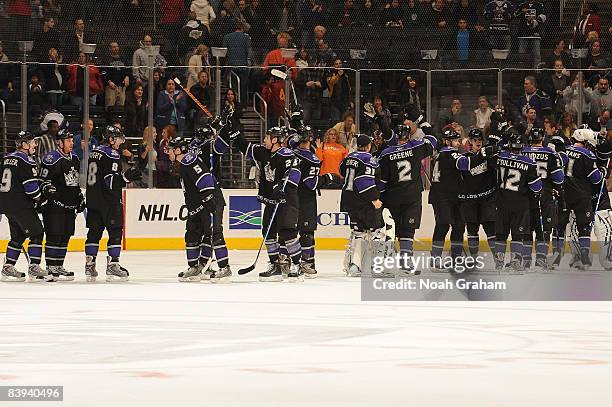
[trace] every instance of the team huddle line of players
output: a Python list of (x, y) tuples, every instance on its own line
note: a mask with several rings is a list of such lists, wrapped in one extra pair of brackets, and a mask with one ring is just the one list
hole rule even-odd
[[(464, 236), (466, 228), (469, 256), (478, 257), (480, 226), (484, 231), (497, 268), (521, 271), (531, 267), (535, 234), (535, 266), (547, 271), (558, 266), (564, 253), (566, 229), (572, 213), (574, 239), (572, 266), (582, 270), (591, 266), (590, 237), (593, 224), (601, 241), (608, 241), (610, 203), (605, 185), (606, 170), (612, 147), (609, 141), (586, 127), (573, 132), (571, 143), (558, 133), (549, 139), (539, 127), (530, 130), (527, 144), (512, 126), (503, 121), (503, 112), (496, 112), (488, 139), (478, 129), (470, 130), (466, 152), (460, 153), (461, 135), (450, 129), (442, 134), (440, 143), (420, 112), (414, 113), (393, 130), (380, 119), (376, 124), (386, 143), (372, 155), (372, 137), (361, 133), (356, 136), (357, 150), (342, 160), (340, 171), (343, 181), (340, 209), (350, 215), (351, 234), (344, 260), (344, 270), (348, 276), (361, 276), (375, 257), (395, 256), (397, 239), (401, 256), (412, 258), (415, 233), (421, 224), (423, 184), (421, 178), (423, 158), (432, 157), (429, 200), (436, 214), (431, 253), (433, 259), (441, 258), (449, 230), (451, 243), (449, 272), (456, 271), (457, 259), (465, 255)], [(219, 182), (221, 157), (233, 144), (259, 168), (258, 199), (263, 205), (263, 231), (269, 264), (259, 275), (259, 281), (298, 281), (316, 277), (314, 243), (317, 224), (317, 192), (337, 176), (319, 174), (321, 164), (312, 147), (315, 133), (298, 118), (290, 126), (268, 128), (262, 144), (249, 143), (235, 126), (229, 109), (208, 124), (195, 130), (193, 138), (178, 137), (170, 141), (171, 157), (177, 162), (188, 213), (185, 236), (187, 269), (178, 274), (179, 281), (227, 282), (232, 277), (222, 223), (225, 203)], [(92, 151), (87, 165), (85, 197), (79, 188), (79, 160), (73, 152), (73, 135), (65, 129), (57, 134), (57, 149), (46, 154), (38, 168), (33, 158), (37, 139), (25, 130), (16, 135), (16, 151), (4, 157), (0, 190), (0, 211), (8, 218), (11, 237), (1, 275), (2, 281), (25, 281), (26, 275), (15, 268), (20, 253), (24, 251), (29, 261), (28, 274), (30, 281), (74, 280), (74, 273), (63, 268), (69, 240), (74, 233), (76, 214), (86, 211), (85, 275), (88, 282), (96, 281), (98, 245), (105, 229), (108, 233), (106, 281), (127, 281), (130, 273), (119, 264), (123, 226), (122, 188), (141, 177), (140, 170), (131, 167), (122, 172), (118, 150), (126, 138), (120, 130), (110, 125), (104, 131), (103, 143)], [(412, 262), (402, 262), (399, 272), (410, 276), (422, 271)], [(612, 268), (608, 243), (599, 255), (603, 267)], [(396, 226), (392, 236), (382, 214), (386, 208)], [(378, 270), (373, 277), (396, 277), (394, 270)], [(507, 239), (511, 234), (510, 259), (506, 263)], [(46, 269), (41, 268), (44, 235)], [(210, 267), (214, 256), (218, 269)], [(23, 245), (27, 238), (29, 242), (27, 252)]]

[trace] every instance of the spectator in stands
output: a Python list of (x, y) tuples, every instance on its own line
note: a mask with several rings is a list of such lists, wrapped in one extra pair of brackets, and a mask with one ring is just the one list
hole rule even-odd
[(334, 62), (334, 69), (329, 77), (327, 77), (327, 84), (330, 101), (331, 119), (333, 121), (338, 121), (348, 110), (352, 108), (351, 95), (351, 88), (350, 81), (346, 72), (343, 68), (343, 64), (341, 59), (337, 58)]
[(64, 60), (68, 62), (74, 62), (79, 58), (79, 54), (81, 50), (81, 45), (88, 42), (85, 38), (85, 24), (83, 19), (79, 18), (74, 21), (74, 32), (67, 37), (64, 41)]
[(29, 0), (7, 0), (5, 8), (9, 18), (8, 23), (8, 27), (10, 28), (10, 32), (14, 33), (15, 37), (21, 40), (31, 40), (32, 26), (31, 11), (32, 13), (31, 5)]
[[(563, 92), (563, 98), (565, 105), (565, 111), (572, 113), (576, 118), (578, 114), (582, 114), (583, 120), (584, 123), (588, 123), (591, 106), (591, 93), (585, 90), (586, 88), (586, 80), (582, 81), (583, 90), (582, 95), (578, 88), (579, 84), (580, 85), (578, 76), (576, 76), (572, 82), (571, 86), (568, 86)], [(582, 112), (580, 109), (582, 106)]]
[(144, 96), (144, 88), (141, 84), (137, 84), (133, 88), (130, 96), (127, 97), (125, 108), (126, 119), (125, 124), (125, 134), (129, 137), (138, 137), (142, 132), (148, 121), (147, 114), (147, 103)]
[(123, 20), (126, 22), (141, 22), (143, 14), (143, 0), (123, 0), (123, 6), (122, 10)]
[(177, 136), (176, 126), (172, 125), (165, 125), (161, 132), (161, 139), (157, 147), (157, 158), (155, 162), (156, 170), (156, 188), (172, 188), (176, 185), (173, 184), (170, 171), (171, 163), (169, 155), (169, 142)]
[(400, 7), (399, 0), (392, 0), (385, 5), (381, 13), (381, 25), (388, 27), (403, 27), (403, 13)]
[(66, 78), (66, 65), (60, 65), (62, 62), (62, 56), (58, 54), (57, 48), (50, 48), (48, 51), (48, 57), (47, 64), (41, 65), (40, 68), (42, 79), (45, 85), (48, 100), (51, 107), (55, 108), (60, 105), (62, 101)]
[(400, 103), (403, 110), (409, 105), (414, 105), (418, 111), (422, 111), (420, 100), (417, 87), (417, 83), (415, 79), (411, 74), (406, 74), (408, 75), (403, 76), (399, 86), (400, 98)]
[(4, 50), (4, 46), (0, 41), (0, 88), (6, 88), (7, 82), (12, 81), (16, 67), (11, 64), (8, 64), (10, 58), (5, 54)]
[(313, 34), (316, 27), (325, 27), (325, 18), (328, 12), (327, 7), (319, 0), (307, 0), (302, 2), (300, 13), (302, 20), (302, 27), (301, 44), (313, 44), (308, 46), (308, 48), (314, 48), (315, 41), (322, 38), (313, 38)]
[(392, 116), (390, 111), (384, 104), (382, 97), (379, 95), (375, 95), (373, 99), (373, 105), (374, 111), (378, 121), (382, 121), (388, 129), (391, 127), (391, 122)]
[(6, 83), (6, 87), (3, 87), (1, 91), (0, 92), (0, 99), (1, 99), (7, 104), (14, 104), (18, 103), (19, 98), (17, 92), (16, 94), (14, 87), (13, 82), (14, 81), (10, 80)]
[[(132, 64), (133, 70), (132, 74), (136, 82), (141, 84), (146, 87), (148, 82), (149, 70), (147, 67), (149, 66), (149, 58), (147, 52), (148, 47), (152, 46), (153, 41), (151, 35), (145, 35), (143, 39), (140, 43), (140, 47), (133, 53)], [(162, 72), (167, 63), (164, 57), (160, 54), (155, 56), (153, 66)]]
[(56, 136), (60, 129), (59, 123), (55, 120), (49, 120), (47, 124), (47, 131), (42, 134), (38, 139), (36, 150), (36, 160), (39, 165), (48, 152), (53, 151), (56, 147)]
[(588, 34), (592, 32), (601, 33), (601, 25), (600, 18), (598, 14), (598, 5), (594, 3), (588, 3), (586, 7), (583, 7), (583, 13), (580, 20), (575, 28), (575, 32), (574, 43), (577, 48), (579, 48), (584, 45)]
[[(278, 47), (267, 54), (264, 61), (263, 65), (264, 69), (275, 66), (285, 66), (289, 68), (295, 68), (295, 61), (294, 57), (287, 58), (283, 58), (281, 48), (288, 48), (291, 38), (288, 33), (282, 32), (277, 35), (277, 43)], [(291, 73), (292, 79), (297, 78), (298, 69), (291, 69)]]
[(56, 18), (60, 16), (62, 10), (60, 2), (60, 0), (46, 0), (44, 3), (43, 7), (44, 15), (48, 18)]
[(520, 121), (516, 126), (520, 133), (527, 137), (531, 129), (535, 127), (542, 127), (543, 122), (537, 115), (537, 111), (532, 107), (527, 108), (527, 113), (523, 120)]
[(572, 113), (570, 112), (565, 112), (562, 114), (560, 130), (563, 135), (567, 138), (569, 139), (573, 133), (577, 128), (577, 127), (574, 121), (574, 117)]
[(261, 5), (261, 0), (252, 0), (250, 5), (244, 12), (245, 17), (250, 26), (249, 34), (252, 39), (252, 47), (254, 51), (254, 64), (258, 65), (262, 63), (266, 50), (270, 48), (271, 38), (270, 39), (271, 21), (271, 13)]
[(542, 31), (544, 24), (547, 20), (544, 5), (539, 1), (525, 1), (517, 6), (514, 16), (517, 17), (519, 41), (519, 53), (524, 54), (530, 50), (533, 58), (533, 66), (537, 67), (541, 61), (540, 48)]
[(338, 143), (339, 143), (348, 149), (349, 153), (350, 152), (356, 151), (356, 140), (354, 136), (356, 135), (356, 126), (354, 120), (354, 115), (350, 112), (346, 112), (343, 117), (343, 120), (339, 122), (332, 127), (336, 132), (338, 137)]
[(464, 19), (459, 19), (457, 23), (457, 30), (450, 37), (445, 49), (454, 51), (456, 60), (460, 62), (464, 62), (470, 60), (470, 51), (474, 46), (474, 37), (468, 27), (468, 22)]
[(554, 62), (554, 70), (550, 78), (550, 83), (548, 91), (551, 97), (551, 101), (555, 117), (560, 117), (561, 113), (565, 108), (563, 100), (563, 92), (567, 87), (571, 85), (570, 76), (570, 72), (565, 68), (561, 59), (559, 59)]
[(211, 43), (211, 33), (210, 28), (197, 19), (196, 15), (193, 11), (188, 14), (188, 20), (181, 29), (181, 36), (178, 40), (179, 51), (179, 55), (186, 60), (192, 56), (193, 50), (197, 48), (201, 44), (207, 44)]
[(428, 20), (434, 27), (439, 28), (445, 28), (449, 26), (449, 17), (444, 0), (434, 0), (431, 7)]
[[(78, 106), (82, 109), (83, 105), (84, 91), (84, 80), (85, 64), (88, 63), (88, 56), (80, 51), (77, 63), (68, 65), (67, 70), (67, 87), (71, 97), (71, 104)], [(95, 106), (96, 104), (97, 95), (103, 92), (103, 86), (101, 74), (98, 68), (91, 63), (88, 64), (89, 74), (89, 94), (86, 96), (90, 98), (90, 105)]]
[(548, 116), (552, 114), (552, 107), (550, 98), (548, 94), (538, 89), (536, 80), (534, 76), (526, 76), (523, 84), (525, 93), (519, 98), (517, 105), (520, 115), (514, 119), (518, 121), (525, 120), (528, 107), (534, 107), (538, 117)]
[[(374, 4), (373, 5), (373, 0), (365, 0), (361, 8), (360, 13), (360, 24), (366, 26), (371, 27), (377, 24), (378, 20), (379, 20), (378, 16), (378, 12)], [(414, 0), (410, 0), (413, 2), (414, 4)]]
[(174, 40), (179, 37), (182, 26), (185, 13), (185, 0), (161, 0), (160, 6), (161, 10), (161, 18), (160, 25), (170, 50), (167, 56), (172, 64), (178, 63), (178, 43)]
[(322, 25), (318, 25), (313, 28), (313, 36), (314, 40), (313, 44), (316, 45), (321, 40), (326, 40), (327, 29), (323, 26)]
[(44, 62), (48, 55), (49, 48), (59, 48), (61, 44), (59, 35), (55, 27), (55, 19), (51, 16), (46, 17), (41, 31), (36, 34), (34, 41), (34, 47), (32, 51), (33, 56), (39, 61)]
[(354, 0), (344, 0), (342, 4), (338, 8), (336, 13), (335, 22), (338, 27), (350, 27), (358, 24), (359, 20), (359, 13), (357, 9), (354, 4)]
[(465, 128), (469, 127), (471, 121), (471, 115), (462, 108), (462, 102), (458, 99), (453, 99), (451, 103), (451, 107), (443, 112), (440, 116), (440, 129), (450, 124), (456, 123)]
[(592, 115), (596, 118), (590, 123), (591, 130), (592, 129), (599, 132), (603, 135), (607, 135), (607, 130), (606, 126), (610, 123), (611, 117), (611, 109), (603, 109), (598, 116)]
[(510, 0), (490, 0), (485, 4), (484, 15), (485, 19), (489, 24), (488, 30), (489, 34), (489, 42), (492, 49), (509, 50), (511, 46), (511, 40), (510, 24), (513, 17), (514, 10), (514, 6)]
[[(190, 88), (190, 92), (195, 96), (198, 101), (208, 108), (211, 109), (211, 95), (213, 90), (210, 84), (208, 71), (202, 70), (198, 75), (198, 82)], [(195, 126), (206, 123), (208, 117), (206, 113), (202, 111), (199, 107), (193, 100), (189, 99), (191, 111), (191, 119)]]
[(232, 119), (233, 125), (235, 129), (240, 128), (240, 120), (242, 113), (242, 105), (238, 102), (235, 91), (231, 88), (228, 88), (226, 92), (223, 104), (224, 107), (230, 107), (234, 112)]
[[(165, 91), (165, 77), (163, 77), (160, 70), (154, 70), (153, 77), (153, 111), (156, 112), (157, 110), (157, 102), (159, 98), (159, 94)], [(148, 98), (149, 92), (149, 85), (147, 84), (144, 88), (144, 93), (146, 98)], [(147, 100), (147, 104), (151, 102)]]
[(198, 81), (198, 77), (200, 72), (204, 70), (208, 72), (211, 66), (210, 60), (209, 49), (207, 45), (203, 44), (199, 44), (196, 49), (196, 52), (190, 58), (188, 64), (188, 74), (187, 87), (190, 88), (195, 85)]
[[(137, 149), (136, 166), (141, 172), (143, 176), (137, 185), (138, 187), (145, 188), (149, 186), (149, 158), (152, 162), (151, 168), (154, 181), (156, 178), (156, 167), (157, 155), (156, 144), (157, 132), (155, 127), (147, 127), (141, 132), (142, 136), (142, 140)], [(150, 153), (152, 157), (148, 157)], [(157, 187), (154, 183), (153, 186)]]
[(330, 47), (329, 43), (326, 40), (322, 39), (318, 40), (317, 47), (317, 61), (318, 61), (317, 65), (322, 67), (327, 66), (331, 66), (337, 58), (336, 54)]
[(280, 0), (274, 9), (276, 9), (274, 14), (272, 23), (273, 31), (278, 32), (286, 32), (293, 35), (294, 31), (297, 26), (296, 8), (292, 1), (288, 0)]
[(107, 108), (115, 106), (124, 106), (126, 98), (126, 91), (130, 83), (130, 72), (123, 60), (118, 43), (114, 41), (110, 43), (109, 50), (109, 55), (104, 63), (106, 71), (105, 72), (105, 105)]
[[(301, 47), (298, 54), (298, 59), (296, 59), (296, 67), (301, 70), (303, 68), (309, 67), (311, 65), (312, 61), (310, 57), (309, 51), (305, 48)], [(299, 78), (299, 74), (298, 72), (298, 76)]]
[(48, 103), (43, 86), (37, 73), (33, 73), (30, 78), (30, 81), (27, 88), (28, 98), (28, 103), (31, 113), (34, 106), (38, 106), (38, 109), (44, 110), (48, 107)]
[(610, 67), (608, 60), (602, 52), (601, 47), (601, 40), (594, 40), (590, 45), (589, 53), (585, 65), (590, 69), (606, 68)]
[(564, 68), (571, 68), (572, 64), (571, 55), (567, 52), (566, 47), (566, 42), (562, 39), (558, 39), (555, 43), (551, 54), (547, 56), (545, 61), (547, 67), (554, 67), (556, 60), (562, 60)]
[(595, 89), (591, 90), (587, 88), (585, 91), (589, 93), (591, 98), (591, 112), (593, 116), (599, 116), (603, 110), (608, 110), (612, 109), (612, 92), (609, 86), (609, 79), (604, 77), (599, 79)]
[(278, 122), (278, 118), (282, 116), (282, 112), (278, 113), (275, 109), (274, 102), (274, 91), (273, 89), (274, 79), (270, 73), (265, 73), (263, 82), (260, 87), (259, 92), (263, 100), (263, 102), (260, 101), (259, 112), (263, 115), (267, 113), (267, 118), (269, 127), (275, 126)]
[[(85, 140), (83, 130), (80, 131), (74, 134), (74, 147), (73, 151), (79, 158), (83, 163), (84, 152), (88, 144)], [(99, 145), (99, 142), (94, 131), (94, 123), (93, 119), (88, 119), (87, 124), (87, 128), (89, 136), (89, 150), (90, 152)]]
[(208, 0), (193, 0), (190, 6), (190, 10), (195, 13), (197, 20), (201, 21), (208, 29), (210, 32), (210, 27), (213, 22), (216, 18), (216, 15), (213, 8)]
[(557, 124), (555, 120), (551, 117), (550, 116), (546, 116), (543, 121), (544, 129), (545, 132), (548, 139), (549, 139), (557, 133)]
[(321, 119), (321, 111), (323, 94), (323, 90), (327, 88), (325, 72), (322, 68), (311, 68), (301, 69), (296, 80), (296, 88), (302, 90), (302, 95), (301, 102), (304, 113), (304, 120), (308, 123), (312, 120), (317, 120)]
[(473, 27), (475, 31), (479, 32), (483, 32), (485, 29), (483, 25), (480, 21), (480, 19), (474, 7), (470, 4), (469, 0), (461, 0), (454, 5), (450, 13), (455, 23), (462, 19), (466, 21), (469, 26)]
[(188, 103), (187, 98), (184, 92), (176, 90), (175, 83), (172, 79), (167, 79), (165, 91), (159, 93), (156, 108), (156, 126), (158, 129), (162, 129), (170, 125), (174, 126), (176, 130), (180, 135), (185, 128), (185, 115), (188, 108)]
[(223, 47), (226, 47), (228, 50), (225, 62), (226, 66), (232, 66), (231, 72), (235, 73), (239, 78), (239, 84), (234, 82), (234, 77), (230, 76), (230, 86), (239, 89), (241, 100), (248, 100), (249, 78), (250, 69), (247, 67), (251, 65), (252, 58), (251, 37), (245, 31), (245, 22), (236, 20), (234, 32), (228, 34), (223, 37)]
[[(337, 175), (338, 181), (341, 177), (339, 169), (340, 164), (344, 158), (348, 155), (349, 151), (345, 146), (338, 141), (338, 133), (333, 127), (325, 132), (325, 135), (322, 143), (319, 138), (316, 141), (316, 155), (321, 161), (320, 175), (333, 174)], [(337, 184), (336, 188), (340, 188), (342, 186)]]
[(486, 96), (480, 96), (478, 100), (478, 108), (473, 111), (474, 114), (473, 127), (477, 128), (483, 131), (489, 128), (491, 121), (490, 117), (493, 112), (493, 110), (490, 106), (489, 102)]

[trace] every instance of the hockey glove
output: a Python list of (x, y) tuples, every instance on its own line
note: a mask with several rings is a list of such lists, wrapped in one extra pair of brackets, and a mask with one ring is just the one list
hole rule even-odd
[(79, 193), (79, 201), (77, 205), (76, 211), (77, 213), (81, 213), (85, 210), (86, 206), (86, 203), (85, 198), (82, 193)]
[(273, 199), (278, 203), (285, 203), (286, 201), (286, 193), (284, 189), (283, 188), (283, 184), (278, 184), (274, 186), (273, 191)]
[(372, 119), (376, 116), (376, 113), (374, 107), (372, 103), (368, 102), (369, 103), (365, 103), (364, 108), (364, 115)]
[(126, 183), (130, 183), (134, 181), (140, 180), (142, 178), (142, 174), (141, 171), (134, 167), (130, 167), (125, 171), (123, 173), (123, 179), (124, 179)]
[(49, 182), (47, 182), (42, 185), (41, 189), (43, 194), (45, 198), (51, 198), (56, 195), (57, 191), (56, 187), (52, 184)]
[(214, 194), (215, 193), (209, 193), (209, 194), (203, 197), (202, 202), (204, 206), (209, 212), (213, 213), (216, 209), (216, 200)]
[(488, 145), (480, 150), (480, 155), (481, 153), (482, 157), (487, 158), (493, 157), (499, 154), (501, 150), (500, 146), (494, 145)]

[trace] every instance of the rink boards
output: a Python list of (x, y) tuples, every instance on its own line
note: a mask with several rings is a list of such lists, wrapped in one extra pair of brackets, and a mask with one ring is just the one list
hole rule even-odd
[[(127, 189), (123, 190), (125, 206), (124, 250), (171, 250), (184, 248), (184, 231), (186, 212), (182, 190), (177, 189)], [(230, 249), (257, 249), (261, 242), (262, 231), (261, 220), (263, 206), (256, 201), (257, 190), (251, 189), (229, 189), (223, 191), (226, 202), (224, 214), (224, 231), (227, 244)], [(347, 238), (350, 232), (348, 214), (339, 211), (340, 190), (322, 190), (318, 200), (318, 209), (316, 239), (316, 249), (341, 250), (345, 248)], [(433, 209), (427, 202), (428, 194), (426, 190), (422, 195), (423, 207), (421, 227), (416, 234), (415, 249), (420, 250), (429, 250), (434, 224)], [(85, 218), (83, 214), (77, 216), (75, 237), (70, 242), (69, 250), (83, 250), (86, 235)], [(4, 251), (9, 238), (8, 223), (4, 217), (0, 224), (0, 251)], [(100, 247), (105, 249), (105, 240)]]

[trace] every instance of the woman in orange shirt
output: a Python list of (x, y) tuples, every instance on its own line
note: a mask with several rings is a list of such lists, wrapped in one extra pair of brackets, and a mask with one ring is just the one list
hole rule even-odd
[[(322, 162), (320, 171), (320, 175), (331, 174), (335, 174), (334, 179), (340, 180), (341, 178), (339, 168), (342, 161), (348, 154), (348, 149), (338, 142), (338, 132), (332, 128), (326, 131), (323, 143), (317, 139), (316, 144), (317, 144), (316, 155)], [(339, 187), (342, 185), (337, 185), (335, 186)]]

